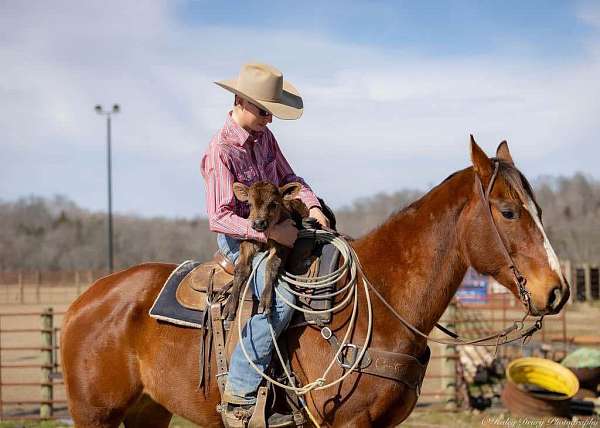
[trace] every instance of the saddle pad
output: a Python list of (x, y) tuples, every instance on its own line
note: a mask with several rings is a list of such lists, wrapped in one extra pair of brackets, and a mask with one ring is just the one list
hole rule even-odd
[(196, 261), (185, 261), (176, 268), (170, 275), (162, 288), (149, 312), (149, 316), (158, 320), (189, 327), (202, 328), (202, 323), (203, 311), (193, 310), (186, 308), (177, 302), (176, 295), (177, 288), (180, 282), (184, 279), (186, 275), (201, 263)]

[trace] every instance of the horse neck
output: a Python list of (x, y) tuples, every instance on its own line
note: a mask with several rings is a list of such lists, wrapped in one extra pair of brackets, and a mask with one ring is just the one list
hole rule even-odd
[[(472, 194), (472, 175), (465, 170), (452, 176), (407, 208), (392, 216), (378, 228), (355, 242), (355, 248), (368, 279), (394, 308), (413, 325), (425, 333), (429, 333), (441, 316), (458, 288), (467, 268), (460, 251), (459, 221), (464, 208)], [(381, 323), (390, 323), (383, 330), (392, 334), (400, 329), (399, 323), (377, 298), (372, 296), (374, 311)]]

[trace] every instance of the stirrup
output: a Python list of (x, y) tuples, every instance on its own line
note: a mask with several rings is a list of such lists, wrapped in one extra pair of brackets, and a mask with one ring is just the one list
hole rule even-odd
[(229, 403), (223, 403), (219, 408), (225, 428), (279, 428), (296, 426), (295, 419), (292, 414), (283, 414), (277, 413), (271, 414), (267, 419), (266, 414), (268, 392), (268, 387), (259, 387), (257, 394), (256, 405), (237, 405)]
[(266, 413), (268, 394), (268, 386), (264, 386), (258, 388), (256, 405), (254, 409), (254, 412), (248, 424), (248, 428), (261, 428), (265, 427), (274, 428), (279, 428), (295, 426), (293, 414), (289, 414), (273, 413), (266, 417)]

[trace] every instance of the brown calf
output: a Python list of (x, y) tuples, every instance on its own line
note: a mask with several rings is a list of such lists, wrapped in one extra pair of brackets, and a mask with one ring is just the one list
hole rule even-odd
[[(243, 202), (248, 202), (250, 206), (249, 220), (253, 229), (262, 232), (290, 217), (298, 223), (304, 218), (308, 217), (309, 210), (301, 200), (296, 198), (302, 187), (300, 183), (289, 183), (279, 188), (270, 182), (259, 181), (249, 187), (241, 183), (235, 183), (233, 187), (234, 193), (237, 199)], [(251, 274), (252, 268), (252, 260), (258, 251), (268, 251), (265, 279), (265, 286), (261, 294), (258, 311), (268, 315), (271, 311), (273, 288), (279, 270), (284, 264), (290, 251), (290, 249), (269, 238), (266, 243), (249, 240), (242, 241), (240, 247), (240, 254), (235, 266), (234, 281), (229, 298), (224, 308), (224, 316), (229, 320), (234, 320), (241, 290)]]

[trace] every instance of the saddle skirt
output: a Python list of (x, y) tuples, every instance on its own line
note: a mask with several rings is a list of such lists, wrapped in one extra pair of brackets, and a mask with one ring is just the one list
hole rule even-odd
[(225, 257), (221, 253), (217, 252), (211, 261), (198, 265), (185, 276), (177, 288), (176, 295), (177, 302), (187, 309), (202, 311), (206, 310), (208, 292), (225, 294), (233, 280), (233, 264)]

